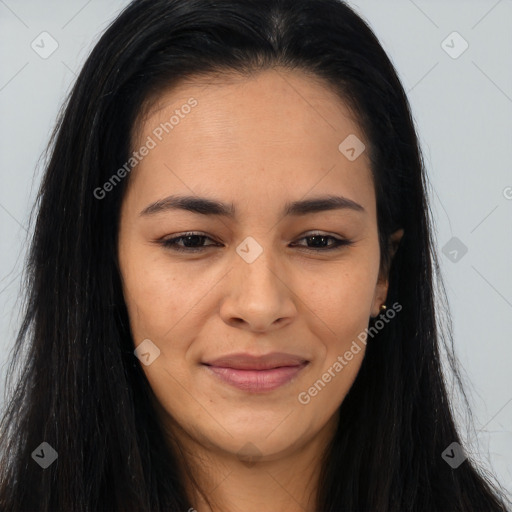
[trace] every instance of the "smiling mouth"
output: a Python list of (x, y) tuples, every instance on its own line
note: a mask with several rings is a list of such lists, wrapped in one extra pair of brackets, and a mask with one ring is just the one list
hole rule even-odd
[(269, 367), (269, 364), (275, 365), (276, 363), (245, 363), (239, 362), (230, 364), (234, 366), (223, 366), (218, 364), (214, 365), (203, 363), (209, 374), (232, 386), (244, 391), (251, 392), (262, 392), (274, 390), (286, 384), (296, 377), (310, 362), (304, 360), (286, 365)]

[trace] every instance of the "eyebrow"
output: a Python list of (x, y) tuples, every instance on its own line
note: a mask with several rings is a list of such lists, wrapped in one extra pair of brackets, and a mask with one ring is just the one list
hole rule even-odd
[[(232, 219), (236, 218), (236, 209), (233, 203), (227, 204), (221, 202), (217, 200), (195, 196), (178, 196), (172, 195), (152, 203), (140, 212), (139, 216), (148, 216), (164, 212), (175, 210), (183, 210), (203, 215), (213, 215)], [(299, 216), (326, 211), (344, 209), (365, 213), (367, 212), (360, 204), (346, 197), (333, 195), (314, 198), (286, 203), (283, 212), (283, 216)]]

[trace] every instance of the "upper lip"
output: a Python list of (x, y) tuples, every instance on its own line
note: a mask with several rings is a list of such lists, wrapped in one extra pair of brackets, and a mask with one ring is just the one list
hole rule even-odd
[(296, 355), (284, 353), (276, 352), (258, 356), (245, 353), (239, 353), (231, 354), (203, 362), (203, 364), (210, 366), (243, 370), (264, 370), (282, 367), (287, 367), (300, 366), (308, 362), (305, 358)]

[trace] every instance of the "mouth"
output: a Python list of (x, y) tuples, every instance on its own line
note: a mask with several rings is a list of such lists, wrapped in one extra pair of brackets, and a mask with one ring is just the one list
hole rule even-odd
[(262, 392), (274, 390), (286, 384), (296, 377), (310, 362), (302, 357), (280, 353), (273, 353), (262, 356), (255, 356), (247, 354), (234, 354), (202, 363), (209, 374), (234, 387), (247, 392)]

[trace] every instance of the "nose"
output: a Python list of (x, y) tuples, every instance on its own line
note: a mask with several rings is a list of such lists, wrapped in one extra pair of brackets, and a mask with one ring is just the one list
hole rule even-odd
[(290, 323), (297, 314), (296, 302), (298, 298), (294, 290), (294, 284), (288, 272), (281, 266), (276, 265), (272, 260), (269, 254), (270, 250), (265, 249), (256, 260), (249, 263), (237, 254), (234, 259), (233, 267), (225, 279), (226, 293), (220, 309), (221, 318), (231, 326), (242, 328), (255, 332), (265, 332), (280, 328)]

